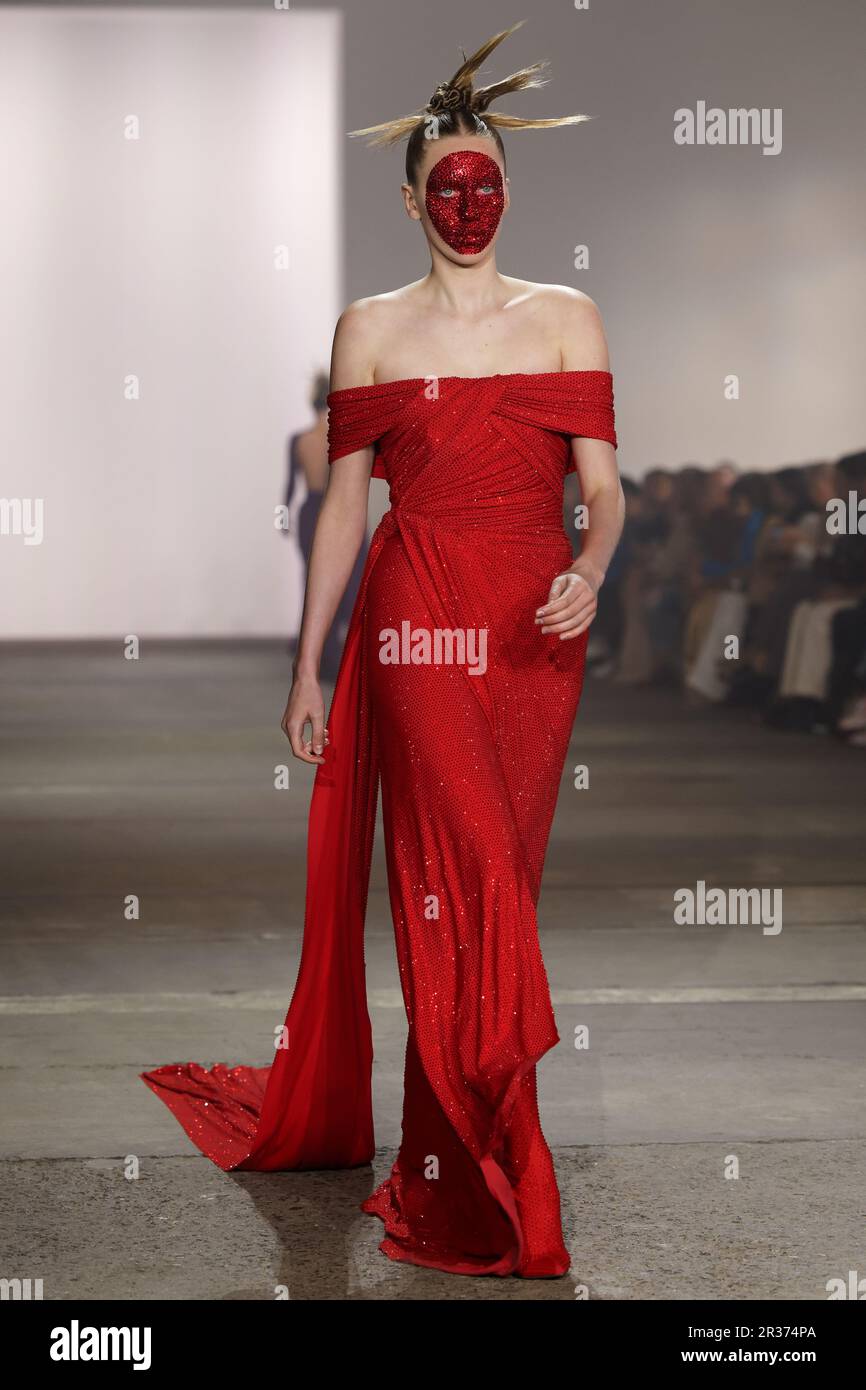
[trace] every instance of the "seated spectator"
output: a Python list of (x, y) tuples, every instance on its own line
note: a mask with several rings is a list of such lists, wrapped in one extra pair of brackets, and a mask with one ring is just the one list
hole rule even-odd
[[(840, 535), (828, 526), (828, 505), (835, 499), (866, 498), (866, 451), (829, 463), (823, 462), (737, 477), (727, 461), (708, 471), (691, 464), (674, 471), (654, 466), (639, 485), (626, 478), (627, 519), (621, 544), (612, 562), (590, 646), (590, 668), (626, 683), (677, 682), (707, 698), (763, 708), (767, 722), (786, 729), (831, 730), (854, 747), (866, 746), (866, 515)], [(731, 636), (739, 640), (732, 660)]]

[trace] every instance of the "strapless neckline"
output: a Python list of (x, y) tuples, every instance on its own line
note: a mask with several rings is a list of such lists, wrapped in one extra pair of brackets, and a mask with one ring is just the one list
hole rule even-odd
[(384, 390), (391, 387), (410, 386), (435, 380), (442, 382), (486, 382), (498, 380), (541, 380), (553, 378), (568, 378), (586, 376), (611, 378), (610, 371), (595, 369), (577, 369), (569, 370), (561, 369), (557, 371), (530, 373), (522, 372), (489, 374), (477, 376), (445, 375), (430, 374), (426, 376), (393, 379), (385, 381), (338, 389), (329, 393), (329, 398), (347, 396), (366, 391)]

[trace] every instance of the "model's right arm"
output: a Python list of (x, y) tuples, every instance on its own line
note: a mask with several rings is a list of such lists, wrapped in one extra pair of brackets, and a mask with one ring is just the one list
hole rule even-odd
[[(293, 681), (282, 723), (295, 756), (308, 763), (322, 763), (327, 734), (324, 725), (324, 701), (318, 677), (324, 642), (348, 582), (365, 534), (369, 485), (375, 450), (370, 446), (337, 460), (331, 465), (325, 496), (320, 510), (311, 551), (301, 627), (293, 670)], [(373, 364), (369, 316), (363, 301), (349, 306), (338, 322), (333, 344), (330, 383), (332, 391), (373, 383)]]

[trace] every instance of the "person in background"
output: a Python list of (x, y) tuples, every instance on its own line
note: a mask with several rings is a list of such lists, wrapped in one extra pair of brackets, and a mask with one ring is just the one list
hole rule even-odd
[[(318, 372), (313, 381), (311, 394), (314, 422), (310, 427), (291, 436), (288, 448), (288, 477), (284, 501), (287, 511), (291, 506), (301, 476), (306, 484), (306, 494), (298, 512), (295, 533), (304, 564), (304, 589), (306, 584), (313, 538), (328, 479), (328, 437), (327, 432), (329, 379), (326, 373)], [(335, 680), (349, 623), (366, 557), (367, 547), (365, 542), (361, 548), (323, 649), (321, 672), (322, 679), (331, 682)], [(293, 651), (297, 640), (293, 637), (291, 645)]]
[[(852, 747), (866, 747), (866, 516), (857, 507), (866, 500), (866, 450), (839, 459), (740, 475), (725, 461), (706, 471), (690, 463), (676, 470), (653, 466), (637, 487), (624, 478), (629, 513), (622, 542), (608, 573), (613, 580), (606, 612), (602, 600), (591, 672), (632, 686), (673, 679), (702, 699), (760, 710), (766, 723), (789, 732), (832, 732)], [(828, 503), (840, 499), (853, 519), (839, 535), (829, 525)], [(723, 645), (732, 634), (741, 638), (737, 658), (723, 660)]]

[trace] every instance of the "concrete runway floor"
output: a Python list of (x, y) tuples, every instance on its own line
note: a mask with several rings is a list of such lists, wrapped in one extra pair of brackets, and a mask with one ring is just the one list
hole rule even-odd
[[(399, 1141), (405, 1020), (398, 986), (380, 840), (375, 853), (367, 932), (369, 997), (375, 1037), (376, 1165), (348, 1173), (223, 1174), (202, 1157), (136, 1073), (169, 1061), (266, 1063), (294, 983), (302, 924), (308, 770), (292, 761), (289, 790), (274, 790), (274, 765), (289, 759), (278, 727), (288, 682), (288, 659), (275, 643), (147, 645), (138, 663), (101, 644), (7, 645), (0, 663), (2, 922), (0, 945), (0, 1220), (3, 1278), (43, 1278), (45, 1299), (273, 1299), (279, 1285), (294, 1299), (826, 1299), (828, 1280), (865, 1272), (866, 756), (827, 739), (772, 733), (748, 716), (692, 704), (679, 694), (588, 681), (563, 780), (540, 907), (542, 940), (562, 1041), (539, 1069), (541, 1115), (560, 1179), (572, 1274), (555, 1281), (458, 1277), (392, 1263), (377, 1250), (382, 1226), (357, 1208), (390, 1165)], [(675, 925), (673, 893), (700, 880), (722, 887), (783, 889), (783, 927)], [(576, 791), (569, 769), (587, 764), (590, 788)], [(125, 895), (140, 896), (140, 920), (125, 920)], [(574, 1046), (585, 1026), (590, 1046)]]

